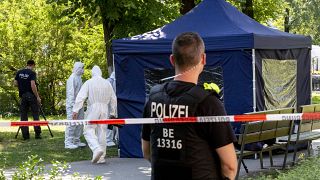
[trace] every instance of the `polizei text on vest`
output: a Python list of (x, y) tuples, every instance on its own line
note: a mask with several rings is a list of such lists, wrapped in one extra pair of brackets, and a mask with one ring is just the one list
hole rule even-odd
[(185, 105), (166, 104), (161, 103), (151, 102), (151, 117), (154, 117), (154, 115), (159, 118), (165, 118), (182, 117), (188, 117), (188, 111), (189, 107)]

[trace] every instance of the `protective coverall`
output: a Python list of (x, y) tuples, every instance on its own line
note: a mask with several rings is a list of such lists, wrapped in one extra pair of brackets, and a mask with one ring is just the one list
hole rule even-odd
[[(107, 128), (106, 133), (106, 143), (107, 147), (115, 146), (116, 145), (113, 140), (118, 141), (118, 128), (114, 126), (113, 125), (112, 129)], [(107, 79), (110, 83), (111, 84), (114, 91), (115, 93), (116, 91), (116, 85), (115, 72), (112, 72), (109, 78)]]
[[(116, 97), (111, 85), (107, 80), (101, 77), (102, 73), (98, 66), (94, 66), (92, 69), (92, 78), (85, 82), (81, 88), (76, 99), (74, 107), (72, 112), (77, 113), (82, 107), (84, 102), (88, 97), (87, 106), (87, 110), (85, 114), (85, 119), (106, 119), (112, 116), (116, 116)], [(93, 125), (84, 125), (84, 135), (89, 146), (93, 153), (92, 163), (105, 163), (106, 145), (106, 125), (100, 124)]]
[[(66, 108), (67, 118), (68, 120), (72, 120), (72, 116), (73, 112), (72, 110), (75, 102), (76, 97), (82, 85), (82, 81), (81, 77), (84, 72), (84, 64), (80, 62), (75, 62), (72, 73), (68, 79), (67, 81), (66, 94)], [(83, 125), (67, 125), (65, 131), (65, 148), (70, 149), (74, 149), (78, 147), (82, 147), (87, 145), (86, 144), (80, 142), (80, 136), (82, 135), (83, 131)], [(78, 115), (78, 119), (83, 119), (84, 117), (84, 108), (80, 109)]]

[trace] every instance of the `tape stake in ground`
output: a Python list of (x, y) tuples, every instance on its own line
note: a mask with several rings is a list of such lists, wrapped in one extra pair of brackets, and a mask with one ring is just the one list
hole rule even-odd
[(171, 118), (139, 118), (117, 119), (113, 119), (91, 120), (61, 120), (39, 121), (0, 121), (0, 127), (28, 126), (48, 126), (46, 125), (54, 126), (77, 125), (103, 124), (125, 125), (126, 124), (150, 124), (173, 123), (192, 123), (215, 122), (243, 122), (266, 121), (273, 121), (290, 120), (288, 121), (297, 120), (320, 120), (320, 113), (294, 113), (290, 114), (258, 114), (238, 115), (216, 116), (191, 117)]

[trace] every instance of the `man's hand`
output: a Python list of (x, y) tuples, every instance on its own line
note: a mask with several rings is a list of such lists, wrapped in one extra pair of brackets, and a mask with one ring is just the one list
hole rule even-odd
[(147, 141), (143, 139), (141, 139), (142, 145), (142, 150), (144, 159), (149, 160), (147, 161), (151, 162), (151, 156), (150, 145), (150, 141)]
[(228, 177), (230, 180), (234, 180), (237, 173), (237, 159), (233, 143), (231, 143), (229, 144), (224, 146), (216, 149), (216, 151), (220, 159), (222, 175), (227, 179)]
[(78, 113), (74, 112), (73, 111), (72, 119), (75, 120), (78, 118)]
[(14, 86), (18, 87), (18, 81), (16, 80), (14, 80)]
[(31, 80), (31, 86), (33, 94), (37, 97), (37, 101), (40, 106), (41, 104), (41, 99), (38, 93), (36, 83), (34, 80)]
[(41, 105), (41, 99), (38, 95), (37, 100), (39, 105)]

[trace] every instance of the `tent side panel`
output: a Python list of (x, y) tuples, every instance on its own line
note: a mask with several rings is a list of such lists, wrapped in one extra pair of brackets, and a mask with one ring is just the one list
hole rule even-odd
[[(297, 93), (296, 102), (296, 106), (298, 107), (306, 104), (310, 104), (311, 100), (311, 92), (310, 81), (311, 75), (310, 71), (311, 65), (310, 49), (305, 48), (303, 49), (297, 49), (275, 50), (256, 50), (256, 64), (257, 62), (256, 71), (257, 79), (256, 83), (257, 87), (257, 107), (258, 111), (266, 110), (264, 98), (264, 91), (266, 91), (262, 74), (262, 63), (263, 59), (287, 60), (297, 60), (296, 89), (296, 95)], [(283, 108), (282, 106), (277, 108)]]
[[(119, 118), (141, 118), (146, 97), (145, 93), (145, 89), (144, 68), (171, 68), (169, 60), (169, 54), (154, 54), (144, 55), (122, 54), (115, 54), (114, 56), (117, 87), (118, 113)], [(120, 157), (142, 157), (141, 144), (141, 139), (140, 135), (141, 131), (141, 125), (127, 125), (120, 129)]]
[(231, 115), (236, 114), (241, 114), (253, 111), (252, 110), (253, 101), (252, 92), (252, 72), (251, 51), (225, 51), (223, 52), (207, 52), (207, 66), (222, 66), (223, 70), (224, 94), (224, 102), (227, 113)]
[[(213, 52), (207, 52), (207, 66), (213, 66), (218, 65), (222, 66), (223, 70), (224, 94), (224, 103), (227, 114), (231, 115), (247, 113), (248, 112), (252, 112), (253, 108), (253, 102), (252, 79), (253, 81), (252, 72), (252, 59), (251, 50), (245, 50), (241, 51), (235, 51)], [(239, 133), (241, 124), (239, 123), (232, 123), (235, 133)]]

